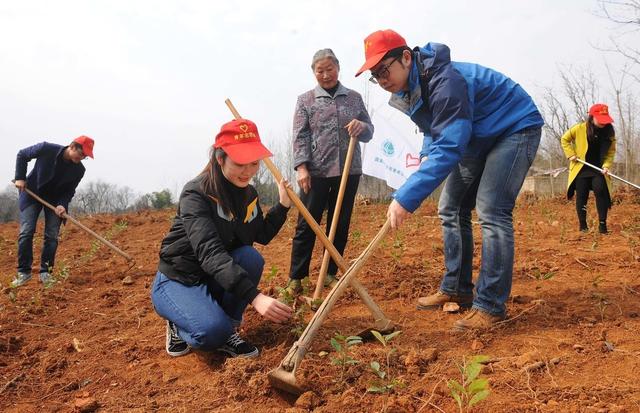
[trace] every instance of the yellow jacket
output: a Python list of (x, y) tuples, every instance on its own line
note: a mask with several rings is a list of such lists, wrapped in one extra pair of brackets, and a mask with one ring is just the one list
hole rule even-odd
[[(561, 138), (561, 144), (566, 157), (568, 158), (575, 156), (580, 159), (585, 160), (586, 154), (588, 149), (587, 132), (587, 123), (583, 122), (575, 125), (568, 130)], [(582, 167), (588, 167), (577, 161), (571, 161), (569, 169), (568, 186), (568, 197), (571, 198), (573, 194), (573, 188), (572, 184)], [(615, 138), (612, 138), (601, 165), (594, 165), (603, 168), (610, 169), (613, 163), (615, 153), (616, 143)], [(611, 178), (605, 175), (607, 185), (610, 198), (612, 194)]]

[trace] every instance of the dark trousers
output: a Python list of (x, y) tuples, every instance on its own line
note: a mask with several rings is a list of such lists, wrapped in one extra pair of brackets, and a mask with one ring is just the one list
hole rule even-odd
[(575, 181), (576, 199), (576, 209), (581, 228), (587, 228), (587, 212), (586, 207), (590, 189), (594, 192), (596, 202), (596, 206), (600, 223), (606, 223), (608, 211), (610, 204), (607, 186), (604, 176), (600, 174), (594, 176), (582, 177), (578, 176)]
[(18, 271), (27, 274), (31, 274), (33, 259), (33, 238), (36, 228), (38, 217), (44, 208), (44, 242), (42, 247), (40, 265), (40, 273), (49, 272), (53, 270), (58, 242), (58, 234), (62, 220), (52, 210), (45, 208), (39, 203), (33, 203), (20, 212), (20, 227), (18, 239)]
[[(300, 198), (313, 217), (319, 224), (324, 210), (328, 208), (326, 232), (328, 236), (333, 218), (341, 178), (341, 176), (328, 178), (311, 177), (311, 190), (306, 194), (301, 191)], [(312, 253), (316, 237), (314, 232), (300, 213), (292, 245), (290, 279), (301, 279), (308, 276)], [(355, 197), (359, 183), (360, 175), (349, 175), (342, 204), (333, 244), (342, 256), (348, 239), (349, 228)], [(337, 266), (331, 258), (328, 269), (328, 274), (336, 275), (337, 271)]]

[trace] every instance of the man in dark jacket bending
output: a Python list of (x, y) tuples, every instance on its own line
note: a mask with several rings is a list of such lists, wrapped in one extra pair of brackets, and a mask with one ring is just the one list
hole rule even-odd
[[(79, 136), (67, 146), (43, 142), (20, 150), (16, 157), (15, 185), (19, 190), (20, 226), (18, 242), (18, 272), (16, 278), (11, 282), (12, 287), (19, 287), (31, 279), (33, 256), (33, 238), (38, 217), (44, 206), (23, 190), (27, 188), (56, 207), (55, 212), (44, 207), (45, 226), (39, 277), (45, 286), (53, 281), (51, 274), (54, 264), (60, 225), (75, 191), (85, 172), (81, 161), (88, 156), (92, 158), (94, 141), (86, 136)], [(27, 177), (27, 165), (32, 159), (36, 159), (35, 166)]]

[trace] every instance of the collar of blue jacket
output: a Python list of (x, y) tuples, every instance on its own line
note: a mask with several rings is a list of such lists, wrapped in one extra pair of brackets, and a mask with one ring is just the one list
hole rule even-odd
[[(402, 91), (392, 94), (388, 104), (411, 117), (422, 105), (426, 98), (422, 96), (420, 77), (426, 77), (428, 72), (446, 64), (451, 63), (449, 47), (439, 43), (429, 42), (423, 47), (418, 47), (414, 48), (413, 52), (412, 66), (409, 75), (409, 91)], [(417, 63), (420, 59), (420, 64)]]

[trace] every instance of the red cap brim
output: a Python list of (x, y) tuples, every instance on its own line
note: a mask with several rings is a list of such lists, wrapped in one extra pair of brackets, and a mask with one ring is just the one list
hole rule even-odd
[(233, 161), (238, 164), (246, 164), (269, 157), (273, 155), (266, 147), (259, 142), (248, 142), (240, 144), (223, 146), (221, 147)]
[(358, 71), (355, 75), (355, 77), (359, 76), (362, 73), (367, 70), (369, 70), (380, 62), (384, 56), (388, 51), (389, 50), (386, 50), (381, 52), (370, 57)]
[(605, 115), (594, 115), (594, 119), (600, 124), (605, 125), (610, 124), (614, 122), (612, 117), (607, 114)]

